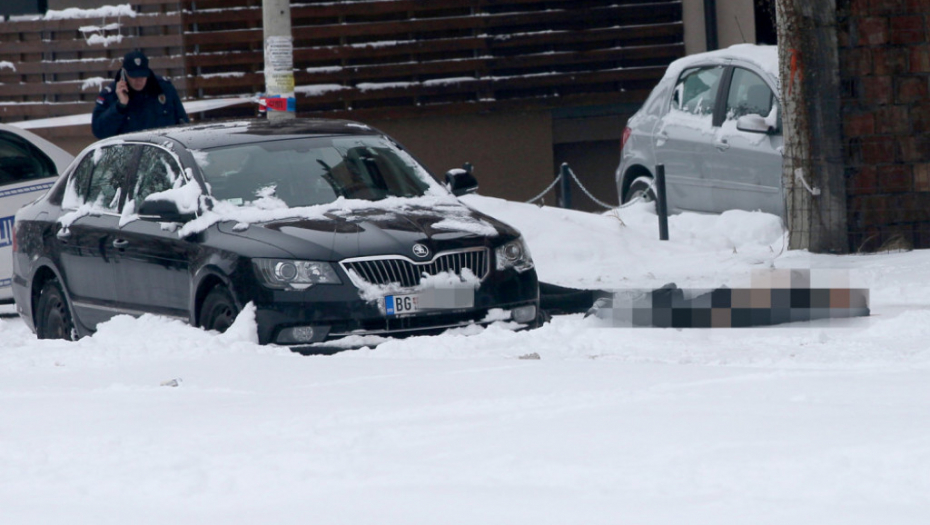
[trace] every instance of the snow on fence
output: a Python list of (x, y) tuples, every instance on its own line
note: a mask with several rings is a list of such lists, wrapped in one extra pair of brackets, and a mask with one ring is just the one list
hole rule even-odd
[(131, 4), (125, 4), (94, 9), (68, 9), (48, 12), (45, 16), (20, 17), (0, 22), (0, 62), (10, 63), (12, 68), (0, 68), (0, 120), (6, 122), (84, 113), (91, 110), (102, 79), (112, 78), (124, 54), (132, 49), (141, 48), (152, 57), (151, 66), (158, 73), (170, 77), (183, 90), (185, 75), (183, 49), (182, 19), (179, 2), (166, 2), (162, 0), (132, 0)]
[[(664, 0), (577, 1), (501, 0), (447, 0), (429, 3), (416, 0), (374, 1), (292, 3), (295, 73), (298, 95), (298, 113), (330, 112), (370, 117), (403, 117), (412, 114), (491, 110), (531, 106), (545, 107), (642, 101), (669, 62), (683, 54), (681, 2)], [(186, 43), (199, 51), (187, 59), (190, 66), (205, 72), (234, 69), (245, 74), (237, 79), (189, 78), (189, 87), (210, 95), (262, 91), (262, 39), (260, 2), (244, 0), (210, 3), (224, 8), (210, 9), (203, 1), (186, 18)], [(316, 85), (338, 86), (342, 89), (312, 89)]]
[[(360, 0), (352, 1), (305, 1), (291, 3), (299, 114), (326, 114), (364, 118), (642, 102), (668, 63), (684, 53), (681, 1), (673, 0), (445, 0), (441, 2)], [(150, 56), (152, 69), (171, 78), (185, 98), (251, 95), (264, 90), (261, 0), (220, 0), (183, 1), (131, 0), (121, 9), (63, 14), (37, 19), (0, 22), (0, 61), (11, 65), (0, 71), (0, 120), (9, 121), (86, 112), (97, 94), (88, 79), (107, 78), (119, 67), (119, 58), (130, 49), (141, 48)]]

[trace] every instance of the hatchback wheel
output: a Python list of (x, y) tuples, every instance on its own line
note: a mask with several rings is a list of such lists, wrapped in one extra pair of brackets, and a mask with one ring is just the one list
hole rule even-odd
[(45, 283), (40, 293), (36, 309), (37, 313), (36, 326), (36, 332), (39, 339), (62, 339), (72, 341), (76, 339), (76, 335), (70, 309), (61, 285), (57, 279), (52, 279)]
[(223, 333), (231, 326), (238, 314), (238, 310), (228, 290), (222, 286), (217, 286), (210, 291), (203, 302), (200, 319), (201, 319), (200, 326), (207, 330), (213, 330)]
[(654, 191), (652, 187), (653, 182), (653, 178), (649, 176), (640, 176), (634, 179), (626, 193), (624, 203), (627, 203), (641, 197), (644, 202), (655, 202), (656, 199)]

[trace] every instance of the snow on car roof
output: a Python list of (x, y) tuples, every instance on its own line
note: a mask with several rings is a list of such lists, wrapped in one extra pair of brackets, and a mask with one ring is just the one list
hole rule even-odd
[(255, 118), (239, 120), (190, 124), (142, 131), (120, 136), (120, 138), (130, 141), (135, 140), (157, 141), (163, 137), (176, 140), (190, 149), (203, 150), (215, 147), (292, 137), (320, 135), (383, 135), (380, 131), (361, 123), (346, 120), (315, 118), (298, 118), (281, 121), (271, 121), (264, 119)]
[(778, 50), (777, 46), (746, 44), (737, 44), (724, 49), (690, 55), (679, 59), (671, 63), (666, 72), (665, 77), (677, 77), (685, 69), (699, 63), (710, 63), (723, 62), (731, 60), (738, 60), (756, 65), (763, 71), (769, 74), (775, 80), (779, 79), (778, 64)]

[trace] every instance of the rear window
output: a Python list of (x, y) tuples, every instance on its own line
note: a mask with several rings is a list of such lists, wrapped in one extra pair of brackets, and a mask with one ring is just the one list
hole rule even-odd
[(57, 170), (53, 161), (38, 148), (31, 143), (16, 134), (0, 131), (0, 187), (26, 181), (57, 176)]

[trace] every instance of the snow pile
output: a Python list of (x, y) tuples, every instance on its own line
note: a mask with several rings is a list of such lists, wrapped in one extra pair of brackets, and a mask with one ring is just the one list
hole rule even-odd
[(684, 287), (712, 287), (743, 279), (754, 270), (796, 268), (849, 271), (871, 289), (873, 317), (744, 329), (610, 328), (582, 315), (558, 316), (538, 330), (518, 332), (503, 322), (406, 340), (346, 338), (369, 347), (328, 356), (302, 357), (280, 347), (255, 345), (255, 309), (248, 304), (225, 335), (206, 332), (172, 318), (117, 316), (79, 342), (38, 341), (20, 319), (0, 318), (0, 493), (4, 524), (91, 522), (102, 524), (376, 523), (433, 524), (674, 524), (815, 523), (819, 525), (924, 524), (930, 514), (930, 344), (930, 251), (839, 256), (785, 250), (777, 217), (742, 212), (711, 216), (684, 213), (670, 217), (670, 241), (658, 241), (657, 217), (644, 204), (601, 215), (515, 203), (474, 195), (462, 200), (521, 229), (543, 280), (574, 287), (647, 288), (674, 281)]
[(313, 84), (315, 85), (299, 86), (295, 86), (294, 91), (297, 93), (301, 93), (308, 96), (317, 96), (325, 93), (347, 89), (348, 87), (339, 84)]
[(103, 85), (111, 80), (101, 77), (90, 77), (82, 81), (81, 90), (84, 91), (90, 89), (98, 90), (102, 89)]
[(541, 281), (572, 287), (604, 289), (639, 288), (648, 290), (674, 281), (681, 287), (710, 288), (731, 283), (733, 279), (746, 277), (752, 267), (771, 267), (778, 256), (785, 252), (784, 231), (778, 216), (758, 212), (730, 211), (720, 215), (682, 214), (669, 216), (669, 241), (658, 240), (658, 220), (652, 204), (643, 203), (601, 214), (592, 214), (551, 207), (540, 207), (481, 196), (466, 196), (461, 199), (470, 206), (512, 225), (522, 232), (528, 243)]
[(119, 34), (113, 35), (103, 35), (95, 33), (88, 35), (85, 34), (85, 42), (89, 45), (102, 45), (107, 48), (110, 44), (119, 43), (123, 40), (123, 35)]
[(87, 9), (77, 8), (67, 8), (63, 10), (48, 10), (43, 18), (47, 20), (82, 19), (89, 18), (101, 18), (126, 17), (135, 18), (137, 14), (128, 3), (114, 6), (105, 6), (98, 8)]

